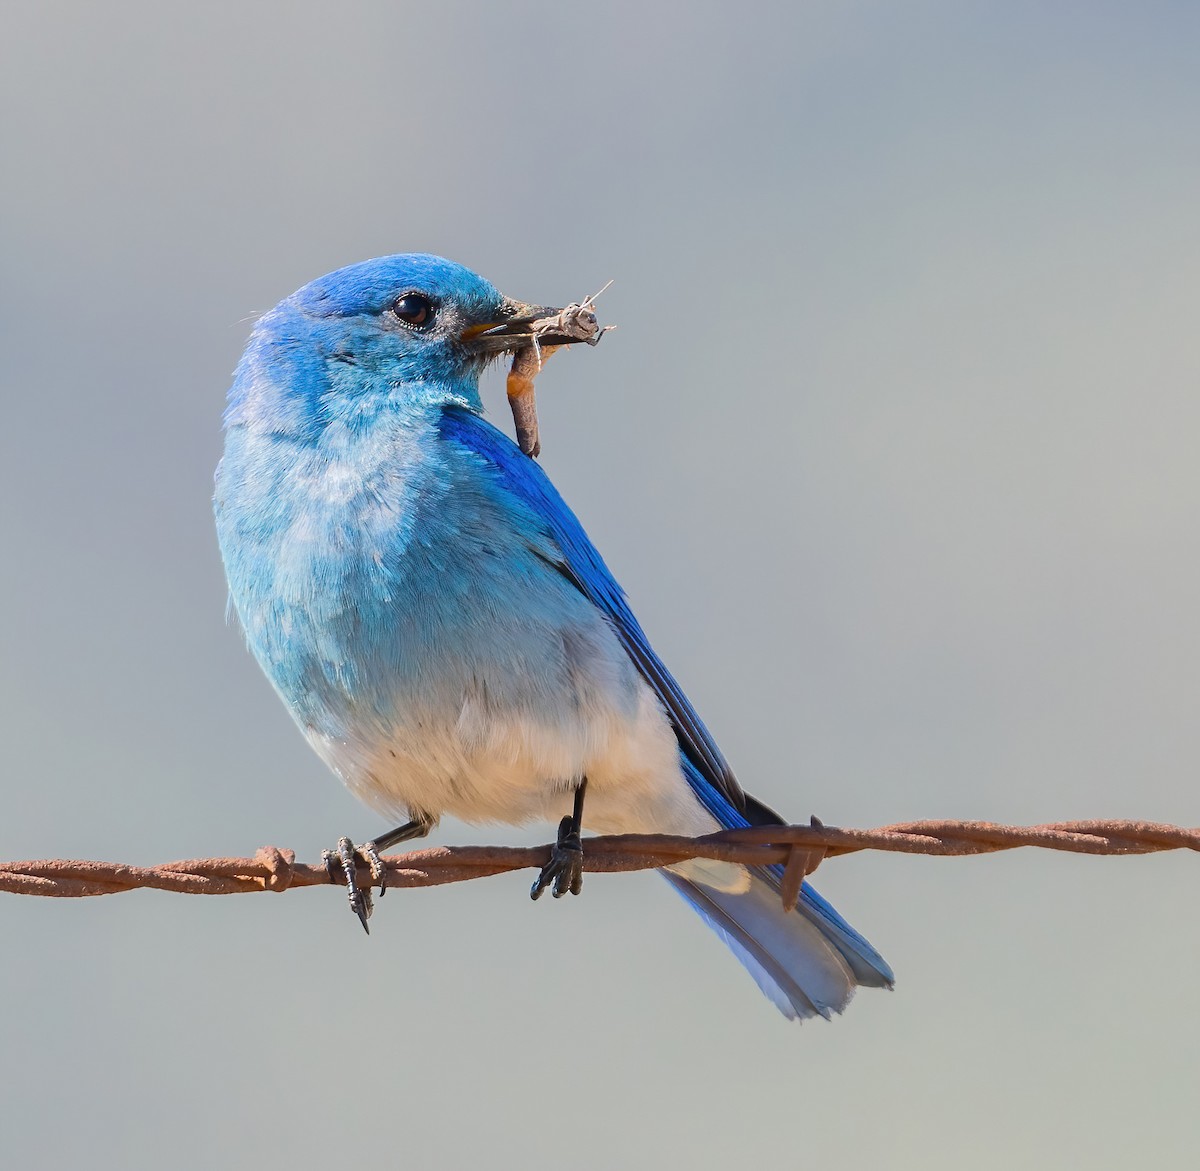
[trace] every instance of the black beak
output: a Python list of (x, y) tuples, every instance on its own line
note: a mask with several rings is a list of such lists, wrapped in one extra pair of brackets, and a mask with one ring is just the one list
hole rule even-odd
[(530, 305), (505, 298), (498, 319), (469, 326), (460, 336), (460, 341), (470, 352), (481, 355), (491, 355), (519, 350), (536, 341), (539, 346), (553, 347), (581, 342), (596, 345), (603, 331), (590, 304), (573, 304), (561, 309)]

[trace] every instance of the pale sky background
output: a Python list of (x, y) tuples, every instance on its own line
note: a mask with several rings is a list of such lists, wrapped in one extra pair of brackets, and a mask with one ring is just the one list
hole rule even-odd
[[(224, 393), (253, 316), (325, 270), (387, 252), (428, 249), (468, 263), (513, 296), (562, 304), (615, 279), (601, 309), (620, 329), (597, 350), (559, 356), (539, 383), (545, 465), (584, 522), (749, 789), (788, 815), (855, 826), (942, 815), (1024, 822), (1110, 815), (1200, 824), (1200, 457), (1200, 7), (1186, 3), (245, 4), (8, 4), (1, 47), (0, 320), (4, 367), (0, 463), (0, 858), (95, 857), (143, 863), (288, 845), (310, 861), (344, 832), (360, 840), (383, 828), (313, 757), (224, 616), (225, 590), (209, 508)], [(658, 1167), (1118, 1168), (1190, 1163), (1200, 1136), (1199, 858), (1095, 859), (1029, 853), (963, 860), (867, 855), (828, 862), (816, 883), (895, 966), (895, 993), (863, 992), (841, 1020), (789, 1026), (668, 887), (652, 875), (591, 878), (581, 899), (530, 904), (527, 874), (387, 897), (366, 940), (336, 889), (204, 900), (147, 892), (101, 900), (47, 901), (0, 895), (0, 1165), (191, 1171), (221, 1166)], [(435, 841), (537, 841), (549, 833), (443, 824)]]

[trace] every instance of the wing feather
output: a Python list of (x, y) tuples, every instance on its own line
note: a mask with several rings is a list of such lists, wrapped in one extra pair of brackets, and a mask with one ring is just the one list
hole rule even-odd
[[(682, 689), (656, 654), (632, 612), (622, 590), (577, 520), (537, 462), (523, 454), (509, 438), (475, 413), (453, 406), (445, 408), (440, 423), (441, 437), (475, 454), (495, 477), (497, 483), (520, 501), (550, 540), (553, 563), (581, 593), (602, 611), (637, 669), (657, 695), (672, 724), (682, 751), (696, 770), (684, 770), (690, 782), (704, 781), (740, 811), (745, 805), (745, 797), (732, 769)], [(546, 557), (544, 546), (535, 551)]]

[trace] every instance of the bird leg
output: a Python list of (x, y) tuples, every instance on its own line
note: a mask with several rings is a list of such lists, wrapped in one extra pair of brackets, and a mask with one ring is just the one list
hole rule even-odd
[(323, 850), (322, 857), (332, 883), (345, 883), (351, 909), (357, 916), (365, 931), (369, 934), (368, 920), (373, 912), (372, 888), (360, 889), (357, 882), (357, 869), (356, 858), (368, 866), (373, 882), (378, 884), (380, 899), (386, 892), (386, 869), (380, 856), (381, 852), (401, 842), (426, 836), (432, 827), (433, 821), (418, 817), (356, 848), (349, 837), (340, 838), (335, 850)]
[(586, 776), (575, 789), (573, 812), (561, 820), (558, 829), (557, 840), (551, 851), (551, 858), (541, 870), (531, 889), (531, 898), (537, 900), (545, 889), (552, 884), (554, 897), (559, 898), (569, 892), (574, 895), (580, 894), (583, 878), (583, 852), (581, 836), (583, 807), (587, 784)]

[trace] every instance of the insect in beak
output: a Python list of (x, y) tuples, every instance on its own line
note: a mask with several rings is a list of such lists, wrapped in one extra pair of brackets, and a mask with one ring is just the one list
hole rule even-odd
[(463, 332), (461, 339), (473, 352), (484, 354), (513, 353), (513, 363), (507, 379), (507, 395), (513, 414), (518, 444), (526, 455), (536, 458), (541, 449), (534, 391), (534, 381), (548, 358), (562, 346), (583, 342), (594, 347), (604, 334), (616, 327), (599, 325), (594, 309), (594, 300), (612, 284), (611, 280), (595, 294), (559, 309), (531, 306), (505, 299), (505, 308), (512, 312), (502, 321), (472, 326)]

